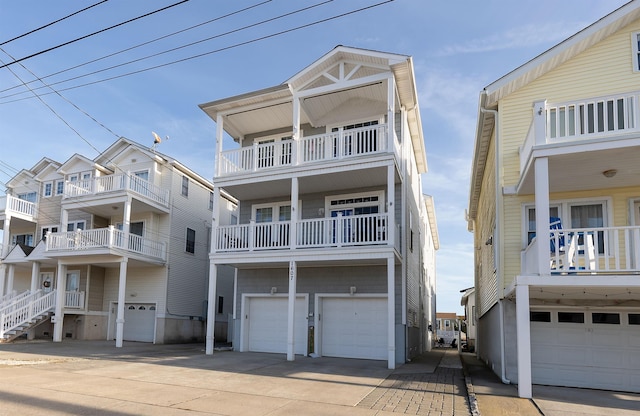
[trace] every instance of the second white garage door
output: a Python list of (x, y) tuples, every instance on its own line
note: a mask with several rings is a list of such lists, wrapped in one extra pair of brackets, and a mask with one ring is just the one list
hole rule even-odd
[(388, 356), (387, 347), (387, 297), (377, 297), (373, 298), (361, 297), (322, 297), (320, 322), (321, 334), (321, 355), (326, 356), (349, 358), (376, 359), (386, 360)]
[[(124, 316), (123, 341), (154, 342), (155, 328), (156, 304), (125, 303)], [(112, 339), (116, 339), (116, 323), (117, 303), (114, 303), (111, 320), (112, 324), (111, 335), (112, 333)]]
[[(267, 297), (248, 297), (245, 303), (245, 325), (249, 325), (245, 331), (247, 345), (245, 349), (249, 351), (258, 352), (287, 353), (288, 297), (279, 297), (269, 296)], [(307, 350), (308, 326), (307, 322), (308, 300), (303, 297), (297, 297), (295, 306), (294, 349), (296, 354), (306, 354)]]

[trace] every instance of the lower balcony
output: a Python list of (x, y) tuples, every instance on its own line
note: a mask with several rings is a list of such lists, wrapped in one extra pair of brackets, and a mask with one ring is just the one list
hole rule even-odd
[[(343, 216), (328, 218), (299, 220), (295, 224), (295, 238), (292, 239), (292, 222), (288, 221), (223, 226), (217, 227), (214, 243), (214, 251), (219, 252), (250, 251), (299, 248), (322, 248), (373, 245), (387, 245), (392, 241), (388, 233), (388, 214), (372, 214), (371, 215)], [(395, 230), (396, 247), (399, 240), (399, 229)]]
[(551, 230), (550, 242), (541, 244), (535, 237), (522, 253), (521, 260), (521, 269), (523, 274), (540, 274), (538, 259), (538, 250), (548, 250), (548, 258), (551, 274), (640, 274), (640, 226), (580, 228), (569, 229)]
[(133, 234), (128, 234), (111, 226), (107, 228), (84, 230), (79, 230), (71, 232), (48, 233), (46, 241), (46, 251), (49, 253), (56, 253), (71, 252), (75, 254), (81, 254), (85, 252), (94, 252), (101, 249), (118, 249), (155, 260), (166, 261), (166, 244), (162, 242), (156, 241)]

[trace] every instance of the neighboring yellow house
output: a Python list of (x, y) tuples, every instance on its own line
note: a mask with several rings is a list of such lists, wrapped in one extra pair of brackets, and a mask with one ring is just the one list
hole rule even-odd
[(532, 383), (640, 392), (640, 239), (640, 1), (634, 0), (492, 83), (480, 93), (468, 215), (468, 227), (474, 234), (476, 306), (478, 319), (477, 350), (480, 358), (491, 365), (505, 382), (517, 383), (520, 397), (532, 397)]

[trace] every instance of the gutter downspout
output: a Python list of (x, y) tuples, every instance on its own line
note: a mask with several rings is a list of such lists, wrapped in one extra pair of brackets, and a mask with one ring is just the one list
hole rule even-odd
[[(481, 113), (489, 113), (494, 115), (495, 149), (495, 204), (496, 214), (502, 210), (502, 204), (500, 184), (500, 167), (499, 163), (500, 159), (500, 147), (498, 121), (499, 117), (499, 111), (488, 109), (483, 107), (484, 103), (480, 107)], [(506, 378), (505, 340), (504, 329), (504, 312), (503, 299), (498, 299), (499, 308), (500, 338), (501, 381), (505, 384), (511, 384), (510, 380)], [(502, 270), (501, 263), (502, 257), (500, 252), (501, 242), (501, 233), (502, 227), (496, 216), (494, 239), (493, 245), (494, 249), (494, 258), (496, 259), (497, 279)], [(487, 95), (486, 88), (481, 93), (486, 97)]]

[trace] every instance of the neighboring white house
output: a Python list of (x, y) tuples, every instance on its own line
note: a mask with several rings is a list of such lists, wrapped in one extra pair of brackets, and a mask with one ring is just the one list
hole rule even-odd
[(465, 312), (464, 321), (466, 327), (465, 331), (467, 350), (470, 351), (475, 351), (476, 332), (477, 330), (476, 320), (475, 288), (471, 287), (462, 291), (461, 304), (464, 308)]
[[(27, 332), (29, 337), (51, 338), (58, 342), (65, 338), (80, 339), (115, 339), (118, 347), (126, 340), (162, 343), (204, 340), (205, 316), (207, 308), (208, 262), (214, 189), (212, 184), (174, 159), (122, 137), (93, 160), (76, 153), (62, 164), (45, 157), (30, 169), (24, 169), (7, 183), (6, 196), (0, 198), (0, 225), (3, 230), (3, 251), (0, 257), (0, 315), (2, 319), (0, 334), (5, 341)], [(231, 311), (233, 270), (225, 269), (219, 273), (221, 306), (218, 333), (226, 334), (226, 314)], [(220, 198), (220, 221), (228, 224), (235, 206), (233, 198)]]
[[(222, 267), (237, 267), (233, 345), (235, 350), (286, 353), (290, 361), (297, 354), (386, 360), (390, 369), (430, 348), (432, 335), (427, 328), (434, 323), (435, 255), (438, 243), (432, 199), (424, 197), (421, 176), (427, 169), (425, 149), (412, 62), (409, 56), (338, 46), (280, 85), (199, 105), (216, 123), (215, 187), (211, 260), (212, 289)], [(230, 226), (218, 221), (221, 189), (239, 201), (239, 222)], [(225, 133), (238, 143), (234, 149), (222, 149)], [(213, 333), (207, 332), (207, 353), (213, 353)]]
[(478, 319), (477, 352), (505, 382), (517, 383), (520, 397), (532, 397), (532, 384), (541, 384), (640, 392), (640, 165), (640, 1), (633, 0), (487, 86), (480, 94), (467, 223), (474, 236), (476, 305)]

